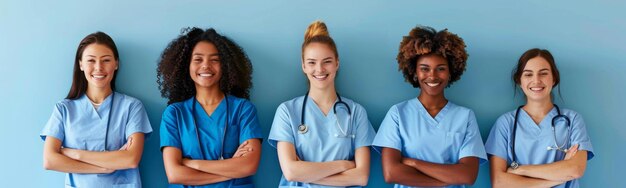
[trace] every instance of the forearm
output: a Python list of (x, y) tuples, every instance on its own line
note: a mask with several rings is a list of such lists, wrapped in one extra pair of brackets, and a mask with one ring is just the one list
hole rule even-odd
[(216, 183), (230, 180), (231, 178), (214, 174), (202, 172), (182, 165), (177, 165), (176, 167), (170, 168), (166, 168), (166, 173), (169, 183), (173, 184), (192, 185), (203, 185)]
[(423, 186), (427, 187), (444, 186), (450, 185), (439, 180), (429, 176), (421, 172), (414, 168), (401, 163), (397, 163), (393, 165), (389, 165), (389, 167), (382, 167), (385, 168), (390, 168), (388, 169), (384, 169), (384, 178), (387, 183), (392, 183), (405, 185), (410, 186)]
[(412, 167), (421, 172), (429, 176), (449, 184), (473, 184), (477, 176), (478, 170), (478, 159), (473, 157), (461, 159), (459, 163), (455, 164), (441, 164), (428, 162), (416, 159), (406, 158), (403, 159), (407, 165)]
[(585, 171), (587, 155), (586, 151), (578, 151), (574, 157), (567, 160), (563, 160), (555, 162), (549, 164), (535, 165), (524, 165), (514, 170), (510, 170), (509, 172), (514, 174), (536, 178), (555, 181), (568, 181), (582, 177)]
[(323, 185), (334, 186), (366, 186), (368, 181), (369, 173), (369, 169), (361, 168), (353, 168), (334, 175), (329, 176), (313, 182), (312, 183)]
[[(83, 162), (110, 169), (120, 170), (122, 169), (137, 168), (138, 164), (140, 160), (140, 156), (136, 155), (132, 152), (127, 150), (113, 151), (101, 152), (81, 150), (75, 150), (76, 154), (75, 159)], [(69, 156), (73, 158), (75, 157)]]
[(72, 173), (109, 173), (113, 172), (113, 170), (90, 164), (75, 160), (63, 155), (59, 153), (54, 153), (50, 154), (44, 154), (44, 168), (47, 170), (52, 170), (61, 172)]
[(553, 181), (522, 176), (514, 174), (504, 172), (500, 172), (498, 175), (492, 178), (492, 183), (494, 188), (546, 188), (554, 186), (565, 183), (560, 181)]
[(311, 183), (335, 174), (348, 170), (343, 163), (343, 161), (317, 162), (297, 161), (291, 161), (289, 165), (283, 169), (285, 177), (289, 181), (303, 182), (307, 183)]
[(254, 162), (246, 157), (239, 157), (223, 160), (189, 160), (188, 162), (190, 167), (197, 170), (212, 174), (233, 178), (240, 178), (247, 177), (253, 175), (256, 171), (258, 165), (250, 164)]

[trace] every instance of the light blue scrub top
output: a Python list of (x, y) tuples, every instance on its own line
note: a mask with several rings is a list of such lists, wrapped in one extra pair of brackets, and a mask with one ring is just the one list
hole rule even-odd
[[(288, 142), (294, 144), (297, 155), (302, 161), (319, 162), (324, 162), (340, 160), (354, 160), (355, 150), (361, 147), (370, 146), (375, 135), (375, 131), (368, 119), (365, 109), (359, 104), (342, 96), (342, 101), (348, 104), (352, 113), (351, 118), (348, 114), (344, 104), (337, 105), (337, 115), (332, 107), (326, 117), (312, 99), (308, 96), (305, 112), (305, 124), (308, 128), (307, 132), (303, 134), (298, 133), (298, 127), (301, 123), (302, 107), (304, 96), (301, 96), (282, 103), (277, 109), (270, 132), (268, 141), (271, 146), (276, 147), (277, 142)], [(279, 187), (335, 187), (307, 183), (287, 181), (283, 175), (280, 180)], [(343, 133), (337, 125), (337, 118), (339, 118), (339, 123), (344, 131)], [(353, 123), (347, 123), (351, 120)], [(350, 135), (354, 135), (353, 139)]]
[[(558, 114), (554, 107), (537, 126), (532, 119), (522, 108), (519, 114), (516, 135), (515, 147), (517, 162), (521, 165), (526, 165), (549, 164), (563, 159), (565, 155), (563, 152), (554, 150), (547, 150), (547, 146), (554, 146), (554, 135), (551, 127), (553, 118)], [(512, 162), (511, 143), (511, 137), (516, 110), (501, 115), (497, 120), (492, 128), (489, 136), (485, 145), (488, 155), (493, 155), (506, 160), (508, 165)], [(566, 140), (568, 144), (564, 147), (568, 149), (575, 144), (579, 144), (578, 150), (588, 150), (588, 161), (594, 157), (592, 144), (586, 130), (582, 116), (574, 111), (561, 108), (561, 113), (567, 116), (571, 121), (571, 136), (567, 139), (567, 126), (565, 121), (557, 121), (555, 125), (557, 140), (560, 147)], [(555, 187), (564, 188), (575, 188), (579, 187), (578, 179), (575, 179)]]
[[(181, 150), (183, 157), (199, 160), (219, 160), (223, 140), (225, 137), (224, 152), (224, 159), (232, 158), (239, 145), (247, 140), (257, 138), (261, 140), (262, 136), (255, 106), (247, 100), (230, 95), (226, 97), (228, 100), (229, 116), (227, 133), (224, 136), (224, 131), (226, 124), (226, 100), (222, 100), (218, 106), (209, 117), (201, 105), (193, 98), (180, 102), (174, 103), (168, 106), (163, 113), (160, 130), (160, 139), (161, 150), (165, 147), (175, 147)], [(235, 179), (216, 183), (199, 186), (190, 186), (175, 184), (169, 184), (169, 188), (178, 188), (183, 187), (187, 188), (196, 187), (200, 188), (233, 187), (254, 187), (251, 176), (243, 178)], [(197, 140), (196, 128), (199, 128), (198, 132), (201, 141)], [(206, 159), (202, 159), (201, 151), (204, 151)], [(195, 105), (195, 113), (192, 114), (192, 105)], [(194, 125), (194, 116), (197, 126)]]
[[(478, 127), (475, 116), (472, 110), (455, 104), (449, 101), (441, 111), (433, 119), (429, 114), (417, 97), (409, 100), (399, 103), (391, 107), (383, 121), (374, 140), (373, 144), (378, 152), (382, 152), (382, 147), (391, 148), (401, 151), (402, 156), (433, 163), (446, 164), (457, 164), (460, 159), (466, 157), (476, 157), (480, 159), (480, 164), (483, 164), (487, 158), (485, 150)], [(410, 187), (405, 185), (395, 184), (396, 188)], [(454, 185), (449, 187), (464, 187), (464, 185)]]
[[(44, 141), (47, 135), (59, 139), (62, 143), (62, 147), (82, 150), (95, 151), (105, 151), (104, 142), (108, 119), (112, 118), (108, 127), (108, 141), (106, 150), (111, 151), (119, 150), (127, 141), (128, 137), (137, 132), (145, 133), (147, 138), (152, 131), (148, 117), (142, 103), (137, 99), (121, 93), (115, 92), (114, 97), (113, 111), (110, 118), (108, 113), (111, 109), (111, 96), (110, 94), (96, 110), (88, 98), (84, 95), (75, 100), (65, 99), (57, 103), (50, 118), (42, 131), (40, 135)], [(118, 170), (109, 174), (82, 174), (76, 173), (66, 174), (65, 183), (65, 187), (72, 187), (69, 179), (73, 179), (75, 187), (98, 187), (107, 188), (111, 187), (120, 188), (137, 188), (141, 187), (140, 173), (137, 167), (132, 169)]]

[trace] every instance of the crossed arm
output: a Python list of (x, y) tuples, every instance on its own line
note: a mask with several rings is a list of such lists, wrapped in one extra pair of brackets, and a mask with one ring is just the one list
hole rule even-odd
[(412, 186), (445, 186), (457, 184), (473, 184), (477, 176), (479, 163), (479, 159), (475, 157), (466, 157), (459, 160), (459, 163), (455, 164), (442, 164), (432, 163), (416, 159), (407, 158), (403, 158), (400, 151), (392, 148), (383, 148), (382, 152), (383, 170), (384, 177), (386, 182)]
[(45, 141), (44, 148), (44, 168), (48, 170), (52, 170), (71, 173), (111, 173), (116, 170), (135, 168), (137, 167), (142, 155), (144, 143), (144, 133), (135, 133), (128, 138), (128, 142), (118, 151), (107, 151), (103, 152), (82, 150), (66, 148), (61, 148), (62, 142), (56, 138), (48, 136)]
[(169, 183), (175, 184), (194, 185), (202, 185), (215, 183), (230, 180), (230, 179), (246, 177), (254, 174), (258, 168), (261, 152), (261, 141), (258, 139), (249, 139), (240, 145), (237, 151), (232, 158), (223, 160), (199, 160), (183, 159), (181, 149), (173, 147), (167, 147), (163, 148), (163, 156), (164, 164)]
[(325, 162), (309, 162), (298, 159), (294, 145), (288, 142), (278, 142), (277, 146), (279, 161), (283, 174), (288, 181), (292, 181), (325, 185), (334, 186), (363, 186), (367, 185), (369, 175), (370, 159), (370, 152), (369, 147), (361, 147), (355, 150), (355, 161), (340, 160)]
[(582, 177), (586, 167), (587, 155), (587, 151), (583, 150), (578, 151), (578, 143), (569, 149), (564, 160), (559, 161), (548, 164), (538, 165), (523, 165), (514, 170), (508, 167), (506, 160), (496, 156), (491, 156), (490, 158), (492, 183), (494, 187), (550, 187), (565, 183), (565, 182)]

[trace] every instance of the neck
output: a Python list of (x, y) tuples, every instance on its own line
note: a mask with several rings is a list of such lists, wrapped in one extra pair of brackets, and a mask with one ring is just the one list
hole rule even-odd
[(443, 108), (447, 103), (448, 101), (443, 94), (443, 92), (439, 95), (428, 95), (423, 92), (420, 92), (420, 95), (417, 97), (424, 107), (428, 110), (439, 110)]
[(96, 87), (88, 87), (86, 93), (87, 97), (94, 103), (100, 104), (101, 103), (105, 100), (104, 99), (112, 93), (112, 89), (109, 87), (98, 88)]
[(337, 96), (336, 91), (334, 86), (330, 86), (328, 87), (323, 89), (310, 87), (309, 94), (309, 95), (318, 106), (326, 104), (333, 104), (337, 98)]
[(554, 106), (550, 99), (546, 99), (548, 100), (537, 101), (531, 100), (527, 100), (527, 101), (526, 105), (522, 108), (532, 117), (536, 117), (540, 116), (542, 117), (546, 115)]
[(196, 87), (196, 100), (202, 105), (213, 105), (217, 103), (221, 102), (225, 95), (218, 87), (204, 88)]

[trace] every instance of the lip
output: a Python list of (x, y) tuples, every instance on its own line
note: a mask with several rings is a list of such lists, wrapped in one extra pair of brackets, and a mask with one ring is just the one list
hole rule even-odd
[(93, 74), (92, 73), (91, 78), (97, 80), (101, 80), (107, 77), (109, 75), (103, 74)]
[(212, 77), (216, 74), (212, 73), (198, 73), (197, 76), (200, 77), (206, 77), (204, 78)]

